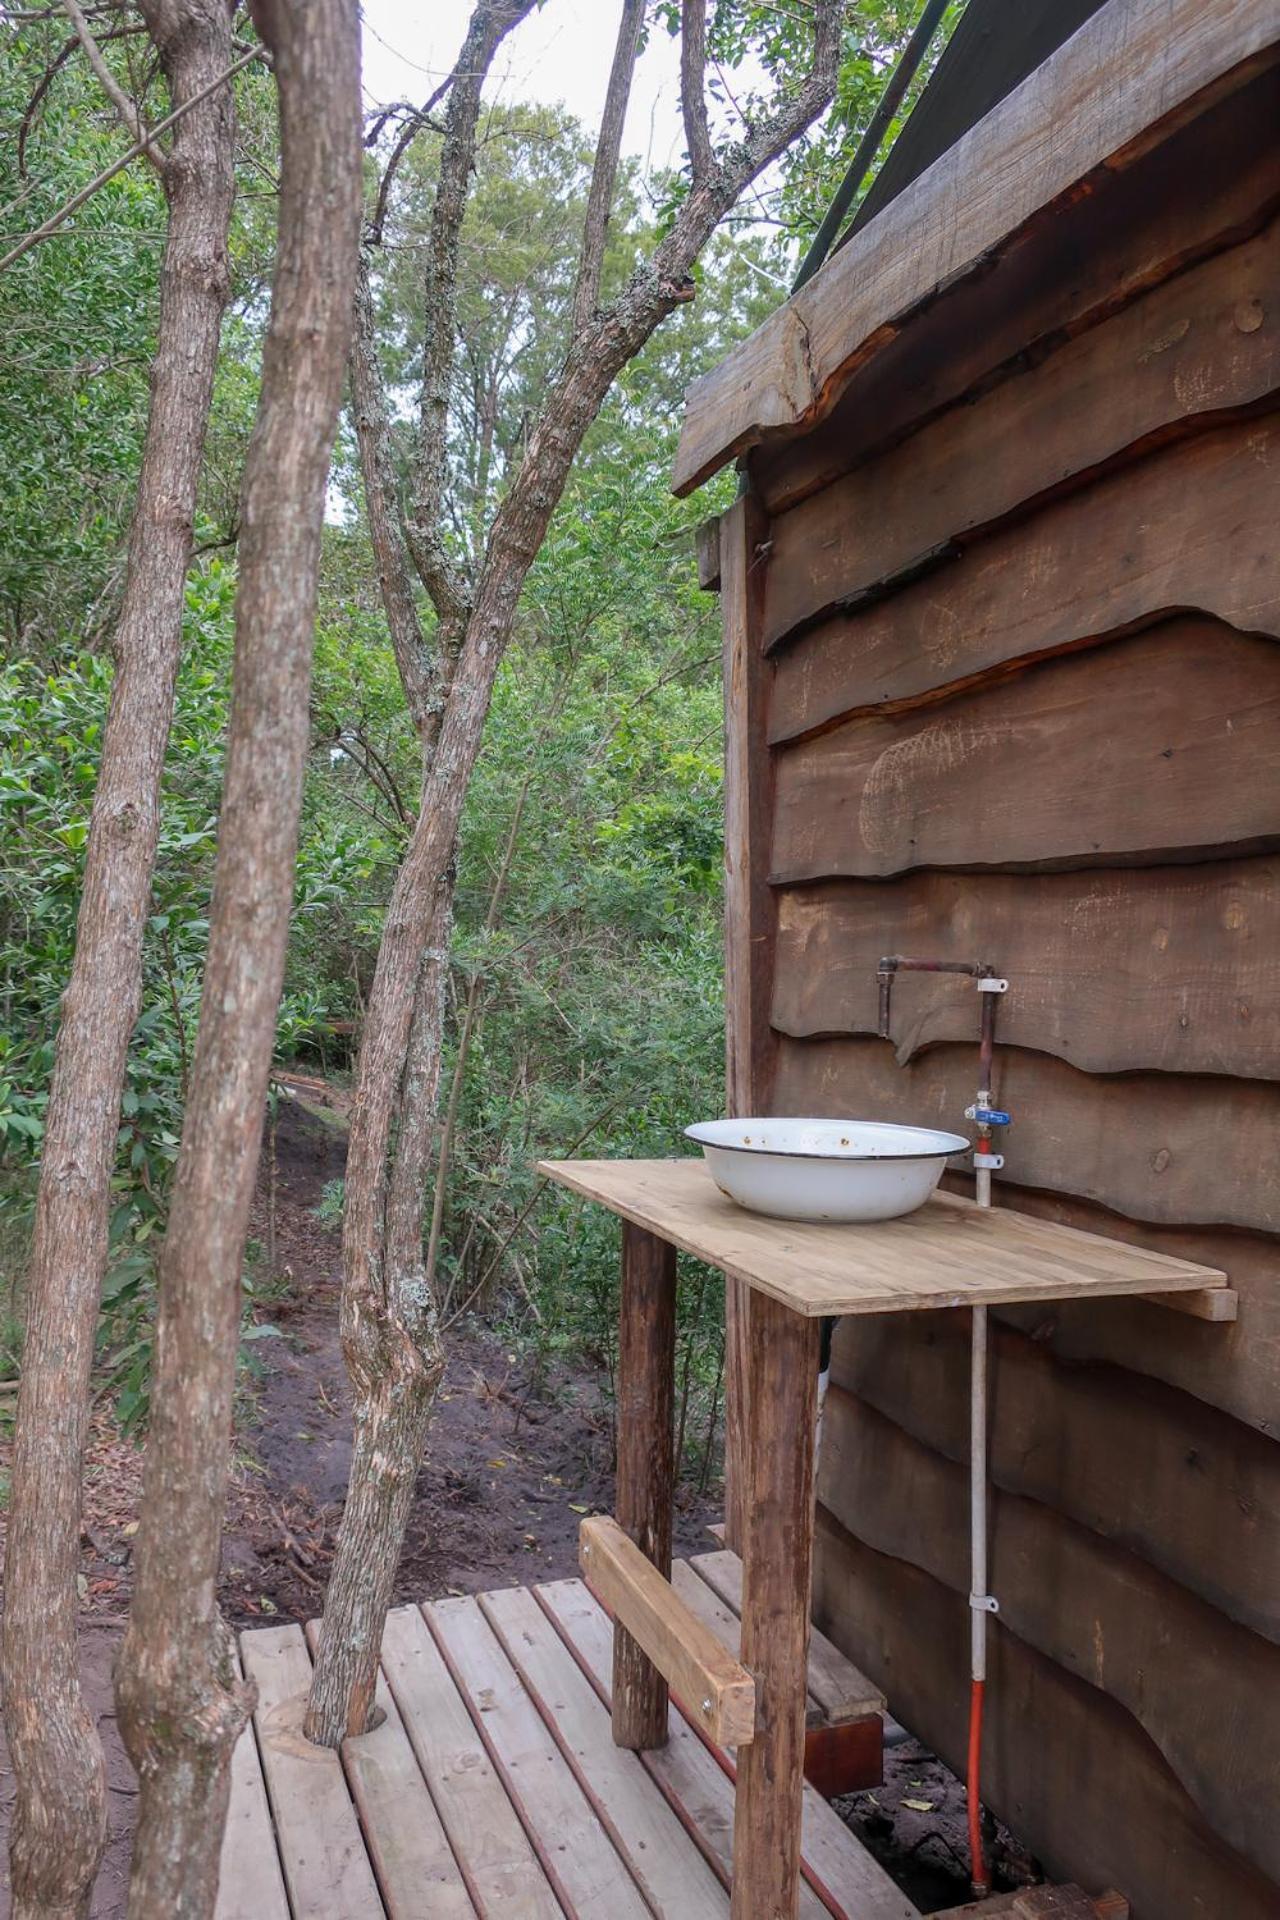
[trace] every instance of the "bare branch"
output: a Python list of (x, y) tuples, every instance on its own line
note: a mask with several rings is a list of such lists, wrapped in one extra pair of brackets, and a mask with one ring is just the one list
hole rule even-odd
[(150, 163), (163, 178), (164, 160), (134, 103), (120, 86), (95, 39), (88, 20), (76, 0), (60, 0), (92, 69), (126, 129)]
[(682, 0), (681, 63), (681, 106), (692, 178), (695, 184), (706, 178), (715, 166), (710, 136), (704, 85), (706, 62), (706, 0)]
[(421, 734), (432, 699), (431, 672), (428, 649), (418, 615), (411, 562), (404, 542), (397, 505), (397, 479), (391, 439), (391, 425), (377, 357), (375, 325), (367, 257), (362, 256), (357, 277), (351, 362), (355, 422), (371, 541), (388, 626), (410, 717)]
[(368, 245), (378, 245), (382, 243), (391, 189), (404, 157), (417, 134), (426, 126), (439, 130), (430, 117), (433, 110), (447, 91), (451, 83), (452, 75), (430, 97), (421, 109), (412, 112), (399, 133), (386, 165), (379, 185), (374, 214), (369, 230)]
[[(17, 134), (17, 168), (19, 177), (25, 180), (28, 175), (26, 150), (37, 113), (59, 72), (81, 43), (73, 33), (49, 62), (28, 101)], [(142, 21), (110, 28), (99, 36), (99, 44), (146, 33), (146, 28)], [(16, 209), (19, 202), (6, 209), (6, 217)], [(51, 12), (61, 11), (57, 6)]]
[(645, 11), (644, 0), (624, 0), (595, 156), (586, 212), (578, 279), (574, 297), (573, 324), (575, 331), (588, 324), (597, 303), (623, 132)]
[(256, 46), (247, 52), (216, 79), (185, 101), (152, 129), (147, 141), (136, 144), (92, 180), (36, 229), (29, 233), (0, 260), (0, 274), (54, 232), (94, 194), (141, 155), (146, 147), (171, 128), (198, 104), (227, 83), (254, 60), (267, 58), (262, 48)]
[(415, 465), (413, 505), (405, 531), (416, 568), (442, 620), (453, 624), (464, 620), (470, 599), (467, 583), (450, 558), (439, 527), (447, 470), (447, 418), (457, 319), (457, 277), (460, 234), (468, 196), (482, 86), (502, 38), (533, 10), (536, 0), (478, 0), (451, 80), (424, 280), (425, 329), (419, 441)]

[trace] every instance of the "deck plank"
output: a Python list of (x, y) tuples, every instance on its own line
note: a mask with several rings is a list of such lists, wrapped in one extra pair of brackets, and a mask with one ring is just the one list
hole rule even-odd
[(255, 1725), (282, 1864), (294, 1920), (383, 1920), (384, 1910), (337, 1752), (307, 1743), (301, 1732), (302, 1711), (311, 1678), (311, 1661), (301, 1627), (290, 1625), (244, 1633), (240, 1645), (245, 1668), (260, 1690)]
[[(884, 1711), (886, 1696), (815, 1626), (810, 1633), (808, 1688), (829, 1723), (839, 1723)], [(689, 1563), (726, 1606), (740, 1616), (742, 1596), (742, 1563), (737, 1553), (723, 1550), (694, 1556)]]
[[(385, 1716), (381, 1724), (359, 1738), (344, 1741), (340, 1756), (359, 1815), (369, 1855), (390, 1920), (420, 1920), (425, 1910), (433, 1920), (475, 1920), (476, 1911), (385, 1678), (379, 1674), (375, 1704)], [(314, 1655), (319, 1621), (307, 1625), (306, 1638)], [(258, 1920), (257, 1914), (247, 1914), (244, 1920)]]
[[(732, 1877), (734, 1790), (730, 1773), (674, 1705), (670, 1710), (668, 1745), (639, 1755), (643, 1765), (709, 1860), (727, 1891)], [(609, 1701), (612, 1676), (612, 1623), (584, 1583), (571, 1579), (540, 1585), (535, 1594), (579, 1660), (606, 1705)], [(827, 1920), (828, 1909), (806, 1883), (800, 1889), (799, 1920)]]
[(635, 1753), (615, 1747), (608, 1712), (546, 1613), (527, 1589), (481, 1594), (481, 1607), (582, 1786), (620, 1851), (655, 1914), (662, 1920), (723, 1920), (729, 1908), (724, 1886)]
[(474, 1597), (464, 1597), (427, 1604), (422, 1610), (460, 1691), (464, 1693), (490, 1757), (537, 1847), (548, 1873), (576, 1920), (649, 1920), (649, 1912), (624, 1861), (596, 1815)]
[[(222, 1848), (215, 1920), (291, 1920), (254, 1725), (251, 1720), (244, 1728), (232, 1754), (230, 1798)], [(237, 1652), (236, 1669), (242, 1676), (243, 1667)]]
[(389, 1613), (383, 1643), (383, 1669), (401, 1718), (477, 1910), (492, 1920), (561, 1920), (562, 1908), (479, 1737), (420, 1610), (404, 1606)]
[[(918, 1912), (827, 1802), (806, 1782), (803, 1801), (803, 1847), (805, 1876), (819, 1896), (824, 1892), (837, 1904), (835, 1909), (861, 1920), (919, 1920)], [(581, 1581), (569, 1580), (540, 1586), (537, 1594), (567, 1622), (567, 1635), (607, 1699), (609, 1671), (602, 1638), (592, 1610), (608, 1630), (607, 1618)], [(732, 1761), (724, 1754), (720, 1760), (728, 1779), (733, 1777)]]

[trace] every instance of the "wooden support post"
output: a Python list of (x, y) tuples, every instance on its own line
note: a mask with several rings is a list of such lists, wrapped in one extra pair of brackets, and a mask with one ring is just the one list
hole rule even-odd
[(760, 1292), (751, 1294), (749, 1377), (750, 1432), (747, 1458), (741, 1660), (756, 1682), (757, 1724), (755, 1741), (739, 1751), (735, 1815), (732, 1920), (795, 1920), (799, 1897), (809, 1615), (814, 1523), (814, 1441), (820, 1321), (798, 1315)]
[[(671, 1575), (676, 1311), (676, 1252), (673, 1246), (629, 1222), (624, 1222), (618, 1370), (616, 1508), (620, 1526), (667, 1581)], [(616, 1745), (634, 1750), (658, 1748), (667, 1742), (668, 1684), (630, 1634), (619, 1624), (614, 1637), (612, 1725)]]
[[(775, 669), (764, 657), (761, 634), (768, 524), (754, 495), (741, 496), (721, 519), (719, 553), (721, 571), (725, 717), (725, 887), (726, 1111), (734, 1116), (770, 1112), (778, 1040), (769, 1021), (777, 911), (768, 876), (768, 849), (773, 813), (774, 769), (767, 736), (769, 694)], [(725, 1284), (725, 1415), (724, 1464), (726, 1545), (742, 1553), (751, 1303), (748, 1287), (729, 1276)]]

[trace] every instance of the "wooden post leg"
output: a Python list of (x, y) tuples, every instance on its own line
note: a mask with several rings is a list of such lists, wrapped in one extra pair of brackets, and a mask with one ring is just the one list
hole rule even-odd
[(737, 1753), (732, 1920), (795, 1920), (799, 1902), (806, 1687), (814, 1516), (814, 1432), (820, 1333), (820, 1321), (800, 1316), (757, 1291), (750, 1300), (749, 1406), (741, 1659), (757, 1683), (756, 1739)]
[[(629, 1222), (623, 1222), (622, 1292), (618, 1367), (616, 1516), (619, 1524), (666, 1579), (671, 1575), (676, 1311), (676, 1253), (673, 1246)], [(612, 1726), (615, 1744), (636, 1751), (665, 1745), (668, 1729), (668, 1685), (628, 1632), (616, 1625), (614, 1638)]]

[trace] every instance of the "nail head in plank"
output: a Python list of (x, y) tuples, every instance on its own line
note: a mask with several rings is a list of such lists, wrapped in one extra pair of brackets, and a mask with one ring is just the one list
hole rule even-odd
[(480, 1605), (552, 1733), (655, 1913), (677, 1920), (724, 1920), (729, 1906), (722, 1886), (635, 1753), (614, 1746), (608, 1710), (562, 1641), (550, 1619), (526, 1589), (481, 1594)]
[(1063, 1299), (1202, 1292), (1227, 1284), (1225, 1272), (998, 1208), (983, 1210), (958, 1196), (940, 1192), (919, 1211), (896, 1220), (854, 1225), (829, 1225), (776, 1220), (746, 1212), (719, 1192), (702, 1159), (540, 1162), (539, 1171), (805, 1316), (888, 1312), (947, 1306), (1000, 1305)]
[(738, 1747), (754, 1738), (756, 1696), (753, 1678), (717, 1636), (683, 1600), (609, 1515), (586, 1518), (580, 1528), (580, 1561), (595, 1592), (674, 1689), (687, 1716), (719, 1744)]
[[(418, 1920), (425, 1905), (433, 1920), (474, 1920), (476, 1911), (384, 1677), (379, 1673), (375, 1700), (382, 1721), (365, 1734), (345, 1740), (340, 1751), (344, 1769), (359, 1814), (367, 1847), (390, 1920)], [(320, 1625), (315, 1620), (306, 1627), (307, 1642), (314, 1656)]]
[(384, 1911), (337, 1751), (310, 1743), (303, 1734), (301, 1725), (313, 1670), (301, 1627), (291, 1625), (244, 1633), (240, 1644), (246, 1673), (259, 1687), (255, 1726), (294, 1920), (383, 1920)]
[[(883, 1712), (887, 1698), (817, 1627), (811, 1627), (807, 1686), (830, 1724)], [(742, 1600), (742, 1562), (737, 1554), (723, 1550), (692, 1557), (691, 1567), (735, 1614), (740, 1615)]]
[[(252, 1720), (244, 1728), (232, 1754), (230, 1797), (222, 1849), (215, 1920), (291, 1920), (254, 1726)], [(235, 1662), (237, 1674), (244, 1676), (238, 1653)]]
[(566, 1908), (579, 1920), (648, 1920), (649, 1913), (625, 1864), (587, 1800), (473, 1596), (430, 1603), (422, 1608), (430, 1629), (470, 1710), (492, 1761), (527, 1830), (533, 1834), (550, 1876), (564, 1891)]
[(383, 1642), (383, 1671), (476, 1909), (493, 1920), (560, 1920), (563, 1913), (505, 1790), (488, 1757), (439, 1650), (418, 1608), (402, 1607), (389, 1612)]

